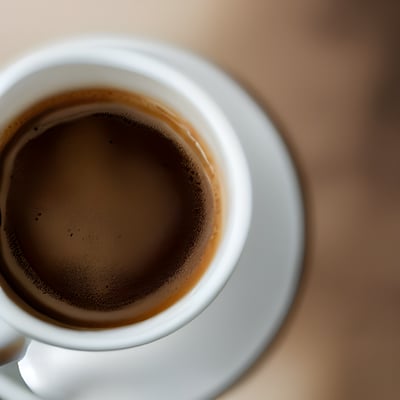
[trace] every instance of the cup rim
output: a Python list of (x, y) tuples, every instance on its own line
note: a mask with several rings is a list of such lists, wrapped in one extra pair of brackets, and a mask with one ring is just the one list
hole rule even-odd
[(43, 69), (68, 64), (87, 64), (100, 65), (111, 68), (121, 68), (127, 71), (141, 73), (147, 77), (183, 94), (191, 93), (185, 98), (194, 104), (199, 112), (208, 119), (215, 132), (221, 132), (218, 138), (222, 143), (222, 157), (230, 167), (225, 172), (230, 181), (230, 199), (232, 211), (229, 216), (229, 229), (221, 240), (216, 254), (205, 272), (194, 287), (189, 292), (170, 307), (149, 319), (126, 326), (96, 330), (81, 330), (63, 327), (38, 319), (17, 305), (0, 289), (0, 317), (23, 334), (37, 340), (62, 347), (84, 350), (111, 350), (137, 346), (154, 341), (173, 332), (192, 320), (210, 304), (226, 284), (236, 265), (247, 237), (251, 218), (251, 180), (246, 158), (233, 128), (218, 105), (214, 101), (198, 84), (176, 69), (150, 56), (138, 52), (107, 48), (88, 49), (64, 44), (49, 47), (26, 56), (13, 64), (0, 74), (0, 100), (16, 83)]

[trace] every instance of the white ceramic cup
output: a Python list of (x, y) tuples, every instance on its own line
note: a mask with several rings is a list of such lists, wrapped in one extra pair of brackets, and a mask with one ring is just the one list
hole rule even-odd
[(153, 58), (142, 54), (115, 49), (97, 48), (91, 50), (83, 49), (78, 46), (58, 45), (31, 54), (10, 66), (0, 74), (0, 134), (10, 121), (31, 105), (46, 97), (68, 90), (89, 87), (113, 87), (144, 94), (158, 100), (190, 121), (212, 152), (222, 182), (223, 214), (223, 230), (217, 250), (206, 272), (191, 291), (168, 309), (144, 321), (121, 327), (99, 330), (77, 330), (60, 327), (36, 318), (21, 308), (0, 289), (0, 356), (0, 364), (19, 357), (24, 348), (22, 338), (33, 339), (56, 346), (81, 350), (110, 350), (126, 348), (145, 344), (165, 336), (180, 328), (201, 313), (219, 293), (230, 277), (238, 260), (245, 242), (250, 222), (251, 208), (251, 182), (246, 160), (240, 144), (232, 127), (220, 109), (200, 87), (180, 72)]

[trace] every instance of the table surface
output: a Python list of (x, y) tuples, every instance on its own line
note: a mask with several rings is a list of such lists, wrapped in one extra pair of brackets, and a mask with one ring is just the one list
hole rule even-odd
[(308, 209), (309, 227), (309, 245), (304, 279), (293, 312), (273, 345), (244, 377), (219, 398), (223, 400), (259, 399), (290, 400), (356, 400), (394, 399), (400, 397), (400, 320), (397, 315), (400, 299), (400, 248), (398, 241), (400, 230), (400, 134), (400, 41), (400, 2), (388, 0), (364, 2), (354, 0), (251, 0), (188, 1), (122, 0), (103, 1), (0, 0), (0, 65), (8, 62), (32, 47), (53, 40), (83, 33), (114, 33), (131, 34), (163, 40), (195, 51), (219, 64), (243, 82), (272, 113), (294, 151), (303, 176)]

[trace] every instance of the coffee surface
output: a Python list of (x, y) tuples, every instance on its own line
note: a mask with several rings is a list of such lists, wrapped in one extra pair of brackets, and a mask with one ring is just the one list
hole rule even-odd
[(0, 199), (2, 222), (0, 234), (1, 246), (0, 273), (4, 286), (35, 312), (69, 326), (87, 328), (99, 328), (122, 325), (145, 319), (168, 307), (190, 290), (202, 275), (212, 257), (218, 239), (219, 203), (215, 176), (204, 149), (192, 134), (188, 135), (188, 127), (154, 104), (118, 91), (95, 89), (62, 95), (23, 118), (16, 124), (17, 128), (3, 147), (0, 157), (1, 188)]

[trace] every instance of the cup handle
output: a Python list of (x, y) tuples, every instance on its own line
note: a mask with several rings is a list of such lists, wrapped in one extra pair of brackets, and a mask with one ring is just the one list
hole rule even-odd
[(0, 366), (15, 361), (20, 360), (23, 356), (26, 350), (27, 346), (27, 341), (26, 337), (22, 336), (2, 320), (0, 318)]
[[(1, 319), (0, 320), (0, 367), (8, 363), (22, 359), (26, 351), (29, 340), (25, 337), (21, 335)], [(11, 400), (15, 399), (24, 400), (42, 400), (24, 387), (22, 387), (12, 379), (0, 371), (0, 398), (6, 400)]]

